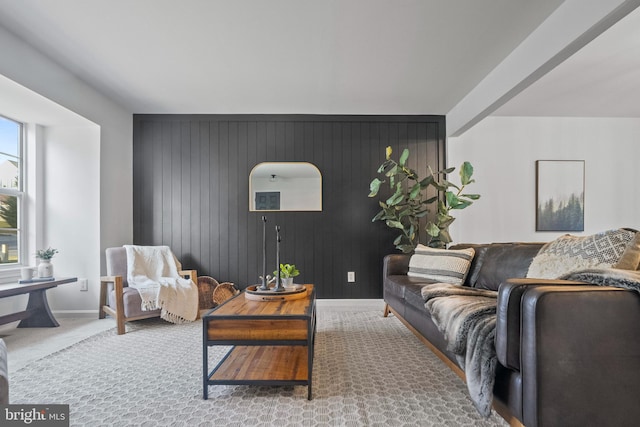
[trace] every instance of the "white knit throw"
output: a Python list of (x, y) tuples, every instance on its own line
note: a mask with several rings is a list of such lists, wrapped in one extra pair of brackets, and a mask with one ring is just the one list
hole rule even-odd
[(161, 318), (172, 323), (180, 323), (196, 320), (198, 312), (198, 287), (192, 280), (182, 278), (179, 274), (180, 264), (168, 246), (147, 246), (125, 245), (127, 257), (128, 283), (130, 287), (137, 289), (142, 299), (142, 310), (148, 311), (157, 309), (161, 309)]

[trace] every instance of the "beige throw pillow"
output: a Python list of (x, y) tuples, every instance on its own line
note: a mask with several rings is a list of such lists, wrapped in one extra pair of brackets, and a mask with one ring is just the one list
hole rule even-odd
[(469, 271), (475, 252), (473, 248), (455, 250), (439, 249), (432, 248), (422, 245), (418, 245), (410, 259), (408, 276), (423, 278), (438, 282), (462, 285), (464, 282)]
[(623, 253), (618, 263), (614, 265), (614, 268), (620, 269), (631, 270), (637, 270), (640, 266), (640, 232), (636, 232), (634, 239), (628, 244)]

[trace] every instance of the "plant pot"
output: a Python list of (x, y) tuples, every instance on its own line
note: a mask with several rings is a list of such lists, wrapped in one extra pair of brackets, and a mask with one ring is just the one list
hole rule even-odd
[(281, 282), (284, 287), (293, 287), (293, 282), (294, 278), (292, 277), (288, 277), (290, 278), (281, 278)]
[(40, 260), (40, 262), (37, 269), (39, 278), (46, 278), (53, 277), (53, 265), (52, 265), (50, 260)]

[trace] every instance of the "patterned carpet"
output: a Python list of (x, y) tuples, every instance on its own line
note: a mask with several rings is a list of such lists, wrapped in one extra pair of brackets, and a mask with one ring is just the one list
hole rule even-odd
[[(307, 386), (268, 387), (258, 386), (209, 386), (209, 401), (202, 400), (201, 371), (202, 367), (201, 322), (183, 325), (173, 325), (157, 319), (134, 322), (126, 335), (117, 336), (114, 329), (96, 335), (63, 350), (33, 362), (14, 373), (10, 379), (11, 403), (69, 404), (73, 426), (390, 426), (506, 426), (505, 422), (495, 413), (486, 421), (477, 414), (469, 399), (465, 385), (394, 317), (383, 318), (380, 311), (351, 312), (319, 310), (314, 369), (314, 400), (306, 401)], [(211, 363), (223, 356), (224, 348), (211, 347)]]

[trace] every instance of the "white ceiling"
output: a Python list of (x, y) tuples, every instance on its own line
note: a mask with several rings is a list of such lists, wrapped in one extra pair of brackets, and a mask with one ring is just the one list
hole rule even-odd
[(327, 114), (445, 114), (454, 106), (558, 6), (563, 0), (323, 0), (4, 0), (0, 0), (0, 24), (39, 49), (130, 111), (136, 113), (304, 113)]
[[(560, 0), (314, 0), (0, 0), (0, 24), (31, 44), (133, 113), (299, 113), (322, 114), (446, 114), (533, 30), (564, 1)], [(640, 11), (636, 10), (496, 111), (493, 115), (640, 117), (640, 49)]]
[(516, 116), (607, 117), (640, 117), (640, 9), (636, 9), (580, 50), (493, 113), (493, 115)]

